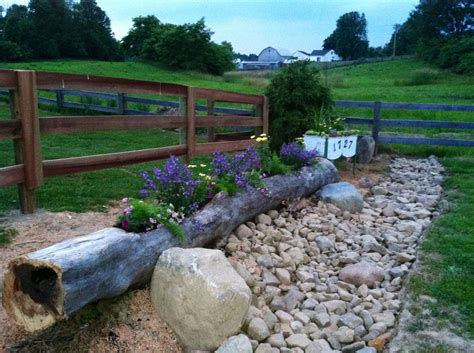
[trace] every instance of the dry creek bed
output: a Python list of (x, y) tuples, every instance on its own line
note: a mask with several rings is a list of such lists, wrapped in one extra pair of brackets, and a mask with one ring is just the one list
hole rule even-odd
[[(440, 199), (443, 168), (435, 158), (416, 160), (397, 158), (391, 162), (390, 169), (375, 186), (361, 189), (365, 196), (364, 210), (359, 214), (342, 212), (334, 206), (307, 199), (294, 202), (279, 210), (274, 210), (238, 227), (230, 237), (218, 244), (255, 294), (242, 331), (251, 339), (254, 350), (259, 353), (297, 352), (349, 352), (383, 350), (395, 334), (398, 316), (403, 306), (402, 291), (405, 277), (416, 259), (416, 248), (423, 232), (438, 213), (435, 208)], [(139, 290), (116, 300), (110, 305), (100, 303), (92, 306), (101, 317), (83, 321), (81, 314), (65, 323), (61, 323), (39, 335), (28, 335), (9, 321), (0, 310), (0, 350), (19, 352), (50, 351), (66, 351), (73, 347), (79, 352), (179, 352), (180, 348), (168, 327), (154, 314), (147, 290)], [(94, 214), (47, 213), (26, 217), (11, 217), (7, 223), (19, 230), (20, 234), (11, 245), (0, 249), (0, 269), (2, 273), (9, 259), (61, 240), (109, 226), (119, 212), (118, 208), (113, 208), (101, 217)], [(369, 284), (354, 285), (340, 279), (341, 268), (363, 262), (363, 266), (378, 266), (376, 277), (367, 279)], [(62, 218), (66, 227), (51, 223), (51, 217)], [(92, 214), (97, 222), (89, 222)], [(52, 237), (65, 228), (69, 230)]]

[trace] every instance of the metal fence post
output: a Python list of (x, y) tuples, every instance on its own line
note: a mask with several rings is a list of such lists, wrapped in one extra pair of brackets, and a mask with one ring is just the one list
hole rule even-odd
[(117, 93), (117, 113), (118, 115), (122, 115), (126, 114), (127, 107), (127, 103), (125, 98), (125, 94), (123, 93)]
[[(207, 102), (207, 112), (208, 116), (213, 116), (214, 114), (214, 107), (215, 103), (214, 100), (210, 99), (208, 99)], [(214, 127), (208, 127), (208, 142), (215, 142), (216, 140), (215, 130)]]

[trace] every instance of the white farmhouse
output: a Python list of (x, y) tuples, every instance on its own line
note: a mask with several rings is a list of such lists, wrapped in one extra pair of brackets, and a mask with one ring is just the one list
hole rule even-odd
[(304, 60), (311, 60), (311, 54), (304, 51), (299, 50), (295, 52), (291, 55), (295, 58), (295, 60), (299, 61)]
[(334, 50), (330, 49), (326, 50), (313, 50), (310, 55), (310, 61), (323, 62), (339, 61), (342, 59), (335, 52)]

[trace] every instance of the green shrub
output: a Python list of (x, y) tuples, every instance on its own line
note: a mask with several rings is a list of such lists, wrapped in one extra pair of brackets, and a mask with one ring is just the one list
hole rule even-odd
[(401, 79), (394, 82), (396, 86), (413, 86), (433, 84), (439, 81), (443, 77), (438, 70), (426, 68), (422, 69), (414, 70), (407, 78)]
[(287, 143), (302, 135), (312, 127), (314, 115), (322, 106), (327, 107), (333, 106), (333, 101), (331, 97), (330, 90), (322, 84), (319, 70), (310, 63), (306, 61), (302, 61), (291, 64), (285, 67), (273, 77), (266, 91), (270, 104), (270, 134), (272, 138), (270, 142), (270, 146), (274, 151), (278, 151), (283, 143)]
[(184, 240), (184, 233), (181, 227), (173, 218), (174, 210), (170, 205), (160, 204), (154, 204), (140, 200), (129, 200), (125, 199), (128, 205), (123, 214), (119, 217), (117, 225), (129, 232), (145, 232), (156, 228), (160, 224), (166, 226), (170, 232), (180, 240)]
[(24, 56), (21, 48), (16, 43), (9, 41), (0, 40), (0, 61), (10, 62), (11, 61), (16, 61), (21, 60)]

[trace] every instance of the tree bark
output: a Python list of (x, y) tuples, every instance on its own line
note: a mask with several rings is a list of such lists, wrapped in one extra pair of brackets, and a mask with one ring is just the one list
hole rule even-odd
[(259, 214), (275, 208), (285, 199), (292, 199), (310, 195), (326, 184), (339, 181), (336, 168), (329, 161), (321, 159), (315, 167), (306, 167), (296, 173), (274, 176), (263, 180), (270, 195), (263, 195), (258, 192), (243, 192), (231, 197), (220, 193), (201, 210), (183, 221), (182, 226), (187, 238), (182, 243), (163, 226), (153, 231), (139, 234), (129, 233), (117, 228), (107, 228), (97, 232), (67, 240), (49, 247), (12, 260), (4, 277), (3, 305), (6, 311), (15, 322), (31, 332), (43, 329), (69, 316), (89, 303), (105, 298), (117, 296), (132, 288), (141, 286), (150, 281), (154, 267), (161, 253), (170, 247), (196, 247), (203, 246), (220, 237), (228, 236), (237, 226)]

